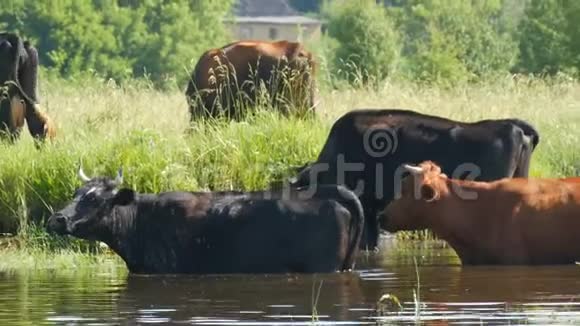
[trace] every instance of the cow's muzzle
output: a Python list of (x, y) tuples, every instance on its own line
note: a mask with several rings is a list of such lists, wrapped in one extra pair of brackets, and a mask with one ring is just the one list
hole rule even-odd
[(49, 232), (53, 232), (58, 234), (63, 235), (68, 233), (67, 226), (67, 218), (64, 214), (60, 213), (56, 213), (50, 217), (47, 222), (47, 229)]

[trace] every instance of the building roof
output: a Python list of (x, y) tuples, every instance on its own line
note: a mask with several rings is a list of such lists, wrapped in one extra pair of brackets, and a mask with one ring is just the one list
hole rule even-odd
[(286, 0), (236, 0), (234, 11), (235, 16), (240, 17), (265, 17), (269, 16), (273, 17), (284, 16), (299, 16), (300, 14), (290, 6)]
[(236, 0), (233, 19), (226, 19), (226, 21), (232, 21), (236, 23), (279, 24), (283, 25), (288, 24), (313, 25), (321, 24), (319, 20), (303, 16), (289, 5), (287, 0)]

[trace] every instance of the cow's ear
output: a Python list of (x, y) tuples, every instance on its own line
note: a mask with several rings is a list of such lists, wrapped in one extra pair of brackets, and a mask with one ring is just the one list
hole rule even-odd
[(123, 188), (118, 191), (113, 198), (113, 205), (118, 205), (122, 206), (127, 205), (131, 203), (135, 200), (135, 194), (134, 190), (125, 188)]
[(423, 184), (421, 187), (421, 198), (426, 201), (428, 202), (432, 202), (438, 198), (438, 194), (436, 189), (431, 185), (427, 184)]

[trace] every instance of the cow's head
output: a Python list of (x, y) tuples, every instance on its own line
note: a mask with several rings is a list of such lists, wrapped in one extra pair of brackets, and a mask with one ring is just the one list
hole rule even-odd
[(106, 241), (108, 235), (117, 222), (112, 214), (114, 206), (123, 205), (129, 205), (135, 198), (135, 192), (130, 189), (119, 189), (122, 182), (122, 172), (120, 169), (115, 179), (104, 177), (88, 178), (80, 168), (79, 170), (79, 176), (83, 180), (84, 184), (75, 191), (73, 200), (67, 206), (50, 217), (47, 223), (48, 230), (62, 235), (67, 234), (84, 239)]
[[(16, 46), (12, 44), (11, 40), (5, 38), (0, 35), (0, 71), (3, 75), (7, 75), (13, 68), (14, 58), (15, 54)], [(0, 80), (5, 81), (7, 77), (2, 76)]]
[(18, 66), (20, 62), (20, 57), (24, 51), (22, 42), (18, 35), (11, 33), (0, 33), (0, 83), (3, 83), (8, 80), (17, 80)]
[(390, 232), (394, 232), (402, 230), (420, 230), (428, 227), (428, 217), (434, 206), (441, 197), (448, 192), (447, 185), (447, 176), (441, 172), (441, 167), (430, 161), (425, 161), (417, 166), (407, 165), (403, 165), (404, 169), (409, 172), (409, 176), (405, 177), (402, 181), (400, 192), (386, 207), (379, 215), (379, 221), (382, 228)]
[(10, 84), (5, 83), (9, 81), (15, 82), (17, 74), (19, 52), (19, 48), (21, 44), (20, 40), (11, 33), (0, 33), (0, 138), (8, 137), (12, 141), (15, 134), (21, 125), (14, 125), (15, 117), (24, 116), (19, 112), (25, 112), (22, 110), (24, 107), (23, 103), (18, 97), (17, 90)]

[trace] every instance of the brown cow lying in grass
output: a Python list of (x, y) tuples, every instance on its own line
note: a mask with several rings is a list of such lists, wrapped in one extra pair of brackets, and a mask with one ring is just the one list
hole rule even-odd
[(492, 182), (479, 182), (455, 180), (447, 177), (435, 163), (427, 161), (417, 166), (404, 165), (411, 175), (402, 180), (401, 195), (389, 204), (379, 216), (381, 227), (390, 232), (409, 230), (430, 229), (439, 237), (449, 243), (459, 256), (463, 264), (569, 264), (580, 260), (580, 184), (556, 179), (528, 179), (524, 178), (504, 179)]

